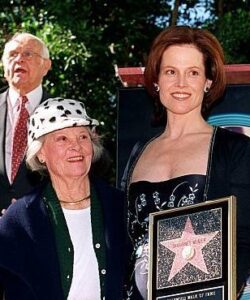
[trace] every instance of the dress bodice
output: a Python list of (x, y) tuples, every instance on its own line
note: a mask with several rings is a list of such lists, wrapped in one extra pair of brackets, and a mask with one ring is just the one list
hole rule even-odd
[(134, 244), (134, 249), (131, 260), (135, 262), (134, 267), (135, 283), (143, 299), (146, 299), (147, 291), (148, 256), (148, 235), (149, 215), (150, 213), (164, 210), (196, 204), (204, 200), (204, 190), (206, 179), (206, 175), (196, 175), (192, 174), (178, 177), (166, 181), (158, 182), (139, 181), (130, 184), (129, 189), (129, 233)]
[(206, 175), (185, 175), (165, 181), (157, 182), (139, 181), (130, 184), (129, 191), (129, 228), (130, 234), (133, 238), (133, 241), (137, 242), (141, 241), (148, 228), (148, 222), (149, 214), (153, 212), (160, 211), (173, 208), (186, 206), (198, 203), (203, 201), (203, 197)]

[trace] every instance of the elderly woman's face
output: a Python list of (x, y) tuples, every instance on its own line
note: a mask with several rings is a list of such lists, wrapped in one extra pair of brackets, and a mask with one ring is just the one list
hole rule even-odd
[(159, 93), (160, 99), (163, 105), (167, 108), (168, 112), (176, 114), (186, 114), (195, 111), (200, 112), (205, 89), (210, 87), (211, 81), (206, 78), (203, 54), (193, 45), (173, 45), (166, 49), (163, 55), (160, 68), (160, 72), (158, 82), (160, 90)]
[(49, 173), (51, 177), (57, 178), (55, 177), (72, 178), (87, 175), (90, 169), (93, 154), (93, 150), (91, 138), (87, 128), (83, 127), (72, 127), (55, 131), (46, 135), (43, 145), (38, 155), (38, 158), (43, 160), (46, 164)]

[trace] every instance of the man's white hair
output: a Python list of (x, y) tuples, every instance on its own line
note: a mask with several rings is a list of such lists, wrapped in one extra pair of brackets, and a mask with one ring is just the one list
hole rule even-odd
[(34, 40), (36, 40), (41, 46), (42, 51), (41, 56), (46, 59), (48, 59), (50, 58), (49, 51), (46, 45), (43, 40), (32, 34), (25, 32), (19, 32), (15, 34), (5, 43), (3, 55), (4, 57), (6, 47), (8, 44), (9, 43), (13, 41), (18, 40), (19, 37), (23, 37), (27, 36)]

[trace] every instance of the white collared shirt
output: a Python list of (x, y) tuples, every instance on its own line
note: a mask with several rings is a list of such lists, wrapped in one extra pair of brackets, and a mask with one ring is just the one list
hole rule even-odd
[[(19, 109), (20, 105), (19, 100), (20, 95), (14, 90), (10, 88), (7, 97), (7, 120), (6, 125), (5, 156), (5, 162), (7, 174), (8, 178), (11, 183), (11, 166), (12, 148), (15, 125), (17, 121), (19, 114)], [(32, 114), (35, 109), (39, 104), (41, 102), (43, 90), (42, 92), (42, 87), (40, 84), (37, 88), (25, 95), (28, 99), (28, 103), (26, 104), (26, 108), (30, 116), (31, 113)]]

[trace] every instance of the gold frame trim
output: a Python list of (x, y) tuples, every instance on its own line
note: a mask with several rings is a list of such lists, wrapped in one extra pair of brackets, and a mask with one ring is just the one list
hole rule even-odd
[[(228, 275), (227, 280), (228, 287), (227, 291), (227, 295), (228, 299), (236, 299), (236, 224), (236, 219), (237, 215), (236, 210), (236, 196), (227, 196), (229, 197), (220, 198), (211, 200), (197, 204), (189, 206), (179, 208), (175, 208), (149, 214), (149, 263), (148, 286), (148, 300), (153, 300), (153, 289), (152, 285), (153, 277), (153, 268), (154, 258), (156, 250), (153, 248), (155, 243), (153, 234), (154, 228), (158, 222), (157, 218), (164, 216), (168, 217), (168, 215), (171, 215), (177, 212), (178, 214), (187, 211), (201, 210), (201, 212), (203, 208), (208, 211), (210, 206), (217, 206), (219, 207), (227, 202), (227, 221), (224, 220), (224, 223), (227, 224), (227, 230), (228, 234), (227, 239), (228, 243), (227, 246), (227, 254), (228, 258), (227, 271), (226, 271)], [(183, 288), (183, 285), (180, 289), (180, 295)], [(220, 300), (225, 300), (224, 297)], [(218, 286), (222, 286), (219, 283)]]

